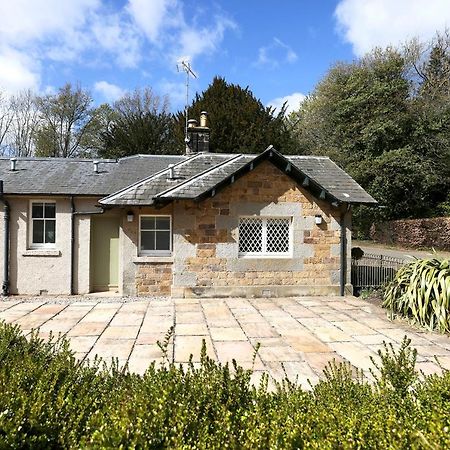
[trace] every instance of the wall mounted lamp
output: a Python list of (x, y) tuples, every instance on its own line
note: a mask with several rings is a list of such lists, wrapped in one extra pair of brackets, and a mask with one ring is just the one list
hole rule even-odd
[(134, 218), (134, 214), (133, 211), (128, 211), (127, 214), (127, 221), (129, 222), (133, 222)]
[(321, 215), (317, 214), (316, 216), (315, 214), (315, 224), (317, 225), (321, 225), (323, 221), (323, 219)]

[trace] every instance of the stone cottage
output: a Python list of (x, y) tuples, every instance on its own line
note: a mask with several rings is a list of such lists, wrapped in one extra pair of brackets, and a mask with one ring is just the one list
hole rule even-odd
[(284, 156), (271, 146), (257, 155), (210, 153), (208, 147), (208, 128), (191, 123), (189, 129), (190, 145), (186, 154), (178, 156), (138, 155), (117, 160), (62, 159), (54, 158), (0, 158), (0, 201), (2, 208), (0, 255), (4, 294), (83, 294), (96, 291), (116, 291), (123, 295), (204, 296), (289, 296), (323, 294), (343, 294), (350, 291), (351, 207), (356, 204), (373, 205), (377, 203), (349, 176), (328, 158), (309, 156)]

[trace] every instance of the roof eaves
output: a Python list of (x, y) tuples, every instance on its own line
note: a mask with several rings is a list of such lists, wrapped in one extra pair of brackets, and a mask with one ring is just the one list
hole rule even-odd
[(361, 189), (365, 194), (366, 195), (371, 198), (371, 201), (366, 202), (354, 201), (350, 200), (346, 202), (348, 203), (355, 204), (359, 204), (369, 206), (373, 206), (378, 204), (378, 201), (375, 199), (362, 188), (353, 178), (337, 165), (334, 161), (329, 158), (327, 158), (330, 162), (332, 164), (338, 168), (340, 170), (341, 170), (352, 179), (353, 183)]

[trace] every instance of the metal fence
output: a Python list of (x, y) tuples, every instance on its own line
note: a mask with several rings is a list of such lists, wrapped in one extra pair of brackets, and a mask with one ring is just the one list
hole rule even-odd
[(364, 254), (360, 259), (352, 258), (351, 267), (351, 281), (356, 293), (362, 289), (371, 288), (377, 288), (382, 286), (391, 280), (392, 280), (399, 268), (408, 262), (408, 260), (389, 256), (372, 254)]

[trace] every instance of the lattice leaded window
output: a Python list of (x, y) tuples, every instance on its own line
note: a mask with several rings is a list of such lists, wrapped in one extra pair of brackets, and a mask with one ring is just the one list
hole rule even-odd
[(291, 252), (291, 218), (264, 218), (244, 217), (239, 219), (239, 253), (241, 256), (250, 255), (273, 256), (288, 256)]

